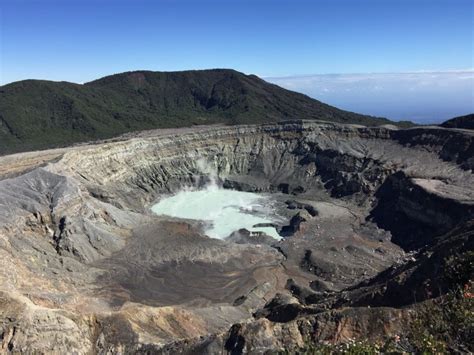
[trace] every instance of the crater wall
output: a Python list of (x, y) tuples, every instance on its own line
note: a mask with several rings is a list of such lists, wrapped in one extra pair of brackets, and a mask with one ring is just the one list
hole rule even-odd
[[(367, 127), (319, 122), (293, 121), (278, 124), (204, 127), (192, 129), (152, 131), (108, 141), (51, 151), (25, 153), (0, 158), (5, 173), (0, 181), (0, 286), (2, 347), (20, 351), (34, 347), (42, 351), (65, 351), (70, 345), (80, 353), (166, 348), (170, 344), (184, 344), (190, 339), (204, 339), (226, 333), (234, 323), (251, 322), (255, 313), (278, 294), (287, 295), (286, 309), (295, 309), (357, 284), (406, 259), (405, 252), (428, 246), (440, 235), (474, 217), (473, 134), (466, 131), (429, 127), (400, 130), (387, 127)], [(187, 186), (199, 186), (214, 177), (223, 187), (273, 194), (285, 207), (283, 213), (288, 219), (289, 236), (276, 244), (240, 243), (211, 239), (202, 234), (202, 222), (154, 216), (149, 208), (157, 199)], [(70, 332), (54, 338), (62, 324), (68, 324)], [(325, 313), (317, 317), (319, 323), (328, 318), (333, 330), (333, 318)]]

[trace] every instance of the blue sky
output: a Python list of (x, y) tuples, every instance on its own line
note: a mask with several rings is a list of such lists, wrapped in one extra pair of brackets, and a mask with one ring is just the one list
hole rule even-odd
[(473, 68), (473, 0), (212, 0), (193, 1), (177, 0), (81, 0), (4, 0), (0, 3), (1, 39), (1, 84), (28, 78), (85, 82), (109, 74), (137, 69), (160, 70), (176, 70), (224, 67), (268, 77), (299, 76), (319, 74), (380, 73), (465, 70)]
[(411, 120), (420, 123), (437, 123), (453, 117), (459, 116), (474, 112), (474, 71), (470, 70), (456, 71), (393, 73), (379, 73), (311, 75), (265, 78), (266, 80), (291, 90), (301, 92), (342, 109), (390, 118), (396, 120)]

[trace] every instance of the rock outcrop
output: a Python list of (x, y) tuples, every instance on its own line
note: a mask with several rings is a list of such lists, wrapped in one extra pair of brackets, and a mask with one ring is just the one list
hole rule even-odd
[[(0, 345), (4, 351), (74, 352), (78, 353), (149, 352), (259, 352), (302, 346), (305, 340), (339, 342), (356, 337), (374, 338), (398, 333), (410, 317), (410, 310), (397, 308), (410, 302), (405, 290), (426, 277), (430, 263), (428, 254), (436, 255), (457, 245), (439, 240), (474, 218), (473, 132), (432, 127), (401, 129), (334, 124), (310, 121), (292, 121), (279, 124), (205, 127), (177, 130), (149, 131), (105, 142), (55, 150), (0, 157)], [(155, 216), (149, 208), (157, 199), (187, 186), (202, 186), (210, 177), (227, 187), (270, 194), (281, 220), (277, 228), (288, 231), (286, 238), (273, 242), (264, 236), (254, 239), (243, 231), (223, 241), (205, 237), (202, 222)], [(421, 276), (403, 276), (406, 282), (390, 283), (394, 275), (407, 275), (414, 261)], [(398, 304), (391, 301), (399, 293), (405, 301)], [(473, 248), (463, 241), (463, 250)]]

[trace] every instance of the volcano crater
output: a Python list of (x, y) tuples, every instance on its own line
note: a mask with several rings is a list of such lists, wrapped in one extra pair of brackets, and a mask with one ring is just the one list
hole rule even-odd
[[(190, 129), (148, 131), (119, 139), (48, 151), (17, 154), (15, 161), (0, 157), (9, 172), (0, 182), (0, 218), (2, 222), (0, 257), (4, 272), (0, 274), (2, 302), (9, 305), (3, 308), (21, 329), (35, 329), (38, 319), (52, 329), (60, 329), (66, 323), (71, 329), (49, 345), (59, 350), (73, 344), (80, 350), (97, 346), (97, 333), (104, 348), (136, 350), (145, 344), (155, 344), (157, 349), (177, 339), (195, 338), (224, 333), (235, 323), (251, 321), (255, 313), (274, 297), (286, 295), (289, 304), (314, 302), (351, 287), (411, 258), (414, 251), (429, 245), (439, 236), (474, 216), (473, 134), (467, 131), (429, 127), (402, 129), (336, 124), (311, 121), (290, 121), (277, 124), (197, 127)], [(189, 187), (202, 191), (212, 179), (225, 191), (243, 192), (266, 198), (265, 212), (268, 218), (252, 225), (256, 230), (237, 225), (223, 239), (211, 238), (207, 220), (154, 213), (151, 207)], [(18, 341), (44, 343), (39, 331), (24, 334)], [(273, 228), (281, 238), (268, 236), (264, 228)], [(36, 310), (29, 319), (19, 315)], [(121, 338), (121, 330), (131, 336)]]

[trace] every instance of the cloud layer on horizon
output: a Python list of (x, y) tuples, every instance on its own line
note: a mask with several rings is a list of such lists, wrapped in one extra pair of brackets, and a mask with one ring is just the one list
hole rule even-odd
[(474, 70), (466, 70), (462, 71), (426, 72), (400, 73), (332, 74), (277, 77), (268, 77), (264, 79), (290, 90), (301, 92), (326, 103), (348, 110), (377, 116), (381, 116), (396, 120), (410, 120), (420, 123), (436, 123), (457, 116), (474, 112)]

